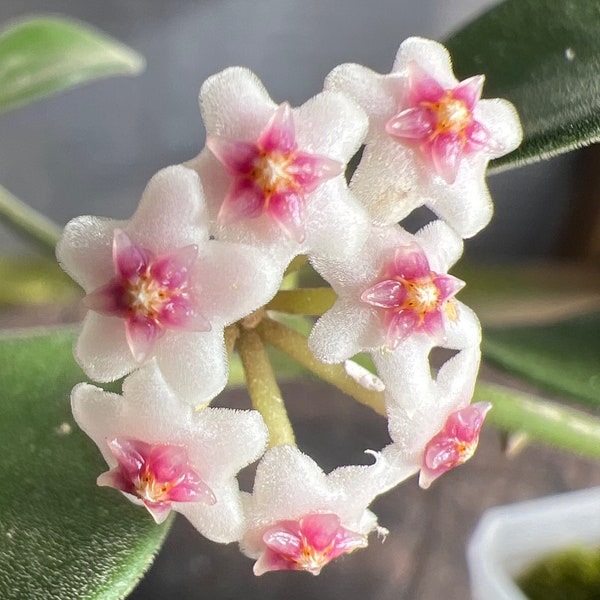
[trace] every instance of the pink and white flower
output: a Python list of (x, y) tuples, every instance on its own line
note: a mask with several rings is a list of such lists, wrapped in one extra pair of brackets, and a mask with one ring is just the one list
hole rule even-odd
[(268, 528), (262, 536), (266, 549), (257, 562), (254, 569), (256, 576), (268, 571), (289, 570), (306, 571), (318, 576), (322, 568), (337, 557), (368, 545), (367, 536), (350, 531), (340, 524), (340, 518), (334, 513), (312, 513), (304, 516), (297, 520), (282, 520)]
[(62, 267), (88, 292), (84, 303), (89, 308), (75, 350), (76, 359), (90, 378), (102, 382), (116, 380), (155, 359), (166, 380), (186, 402), (197, 405), (213, 398), (226, 384), (228, 370), (223, 335), (224, 327), (263, 305), (275, 294), (281, 279), (281, 269), (275, 266), (257, 249), (249, 246), (210, 240), (207, 215), (199, 179), (195, 172), (180, 165), (161, 170), (148, 184), (136, 213), (128, 223), (87, 216), (77, 218), (68, 223), (57, 248), (57, 255)]
[(518, 116), (512, 104), (502, 99), (480, 100), (483, 76), (475, 76), (460, 83), (454, 76), (450, 57), (446, 49), (436, 42), (419, 38), (409, 38), (401, 44), (391, 73), (383, 75), (356, 64), (339, 65), (326, 79), (325, 89), (343, 91), (359, 103), (369, 116), (370, 123), (365, 152), (351, 183), (351, 189), (366, 206), (377, 223), (386, 224), (398, 222), (419, 206), (425, 205), (451, 225), (463, 237), (471, 237), (487, 224), (492, 214), (491, 199), (485, 181), (485, 172), (488, 161), (514, 150), (520, 143), (522, 134)]
[(276, 446), (269, 450), (258, 465), (253, 493), (244, 497), (247, 521), (247, 529), (240, 543), (242, 551), (248, 556), (257, 560), (254, 566), (254, 573), (259, 576), (268, 571), (285, 570), (305, 570), (316, 576), (327, 563), (339, 556), (367, 546), (369, 533), (378, 529), (376, 517), (367, 507), (377, 495), (386, 491), (398, 483), (405, 472), (397, 469), (391, 475), (386, 463), (378, 457), (374, 465), (341, 467), (326, 475), (314, 461), (294, 446)]
[(276, 105), (255, 75), (246, 69), (235, 67), (214, 75), (205, 82), (200, 90), (200, 104), (207, 133), (207, 147), (189, 164), (200, 173), (205, 187), (209, 212), (214, 225), (212, 233), (219, 239), (240, 241), (269, 249), (276, 260), (286, 264), (296, 254), (310, 252), (335, 256), (350, 254), (360, 247), (366, 236), (368, 221), (365, 211), (348, 190), (344, 176), (345, 165), (361, 146), (367, 127), (367, 119), (363, 111), (343, 94), (332, 92), (320, 93), (299, 108), (292, 108), (286, 103)]
[(471, 403), (480, 360), (479, 346), (471, 346), (463, 349), (441, 366), (435, 379), (431, 375), (427, 353), (418, 353), (403, 362), (399, 356), (395, 364), (388, 360), (382, 363), (376, 360), (381, 377), (386, 381), (386, 407), (388, 418), (388, 427), (393, 443), (382, 451), (383, 456), (395, 468), (420, 471), (419, 485), (425, 489), (442, 474), (462, 464), (472, 457), (477, 447), (480, 431), (487, 413), (491, 408), (491, 404), (486, 402)]
[(100, 475), (97, 481), (98, 485), (112, 487), (119, 490), (132, 497), (140, 499), (158, 523), (162, 522), (168, 516), (173, 502), (202, 502), (215, 505), (216, 499), (211, 489), (190, 466), (187, 450), (179, 444), (151, 444), (128, 437), (113, 437), (105, 440), (118, 465), (114, 468)]
[(267, 442), (267, 431), (260, 415), (254, 411), (239, 411), (222, 408), (207, 408), (195, 411), (181, 402), (168, 387), (157, 368), (150, 368), (132, 375), (123, 383), (123, 397), (88, 384), (77, 385), (72, 394), (72, 410), (76, 422), (97, 444), (111, 470), (98, 476), (98, 484), (118, 489), (133, 502), (146, 507), (156, 522), (162, 522), (172, 510), (183, 513), (206, 538), (223, 543), (237, 541), (243, 532), (244, 521), (240, 494), (236, 477), (239, 470), (259, 458)]
[(362, 351), (378, 352), (383, 348), (386, 353), (402, 346), (401, 351), (405, 355), (408, 341), (429, 349), (444, 342), (449, 328), (461, 330), (463, 314), (469, 310), (453, 297), (463, 287), (463, 282), (445, 273), (462, 253), (462, 241), (444, 222), (435, 221), (413, 236), (400, 227), (374, 228), (362, 251), (346, 261), (313, 260), (314, 267), (330, 284), (339, 297), (334, 306), (321, 317), (314, 328), (308, 341), (313, 352), (321, 361), (338, 363)]

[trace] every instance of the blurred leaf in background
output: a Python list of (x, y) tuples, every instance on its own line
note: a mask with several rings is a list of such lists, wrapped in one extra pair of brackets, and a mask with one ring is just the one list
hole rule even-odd
[(62, 18), (46, 17), (25, 20), (11, 25), (0, 33), (0, 112), (20, 106), (43, 97), (91, 80), (112, 75), (134, 75), (140, 73), (146, 64), (139, 54), (106, 35), (86, 25)]

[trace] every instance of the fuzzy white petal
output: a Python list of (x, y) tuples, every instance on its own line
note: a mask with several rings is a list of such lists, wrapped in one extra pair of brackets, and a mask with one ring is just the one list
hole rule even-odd
[(380, 321), (371, 306), (357, 304), (354, 300), (341, 299), (317, 321), (311, 332), (308, 342), (311, 350), (318, 359), (327, 363), (339, 363), (351, 357), (364, 350), (376, 348), (383, 344), (378, 325)]
[(359, 533), (367, 534), (377, 525), (367, 507), (374, 497), (389, 488), (391, 482), (385, 468), (385, 464), (378, 461), (373, 465), (344, 467), (326, 475), (314, 461), (295, 447), (289, 446), (276, 446), (267, 451), (257, 468), (253, 495), (244, 497), (247, 519), (247, 530), (241, 542), (241, 550), (250, 557), (258, 558), (264, 549), (262, 534), (268, 526), (281, 520), (298, 519), (310, 513), (333, 513), (339, 516), (343, 526)]
[(202, 404), (212, 399), (223, 390), (227, 382), (228, 374), (228, 365), (222, 325), (215, 324), (212, 330), (207, 332), (186, 332), (168, 331), (157, 344), (156, 353), (157, 363), (164, 376), (167, 383), (179, 394), (183, 401), (193, 406)]
[(194, 271), (194, 279), (199, 282), (199, 311), (209, 320), (229, 324), (247, 315), (254, 310), (266, 304), (275, 294), (279, 287), (282, 276), (280, 265), (274, 264), (258, 249), (251, 246), (210, 240), (202, 249), (200, 258)]
[(123, 320), (119, 318), (104, 316), (89, 310), (82, 324), (82, 328), (74, 350), (75, 358), (86, 374), (92, 379), (99, 382), (108, 382), (116, 380), (130, 372), (138, 366), (127, 344), (125, 333), (125, 326)]
[(212, 510), (205, 505), (192, 508), (190, 503), (173, 502), (172, 507), (194, 520), (194, 524), (207, 538), (221, 542), (237, 541), (242, 527), (243, 519), (237, 483), (233, 477), (239, 470), (259, 457), (265, 446), (267, 437), (266, 428), (259, 415), (253, 411), (236, 411), (228, 409), (207, 409), (195, 411), (181, 404), (165, 384), (158, 370), (147, 368), (145, 372), (139, 371), (124, 383), (123, 397), (83, 383), (73, 389), (72, 400), (73, 415), (80, 427), (96, 442), (109, 466), (114, 468), (117, 463), (106, 442), (107, 438), (124, 437), (135, 439), (151, 444), (185, 445), (191, 467), (212, 490), (217, 500), (218, 509)]
[(325, 91), (315, 96), (294, 111), (294, 120), (296, 128), (296, 140), (300, 148), (309, 153), (323, 155), (341, 162), (346, 163), (359, 149), (368, 129), (368, 118), (364, 111), (346, 95), (331, 91)]
[(432, 271), (439, 273), (446, 273), (450, 268), (460, 257), (463, 251), (463, 242), (461, 237), (456, 234), (456, 232), (443, 221), (439, 220), (431, 222), (418, 231), (415, 236), (428, 258), (429, 263)]
[(138, 207), (127, 227), (127, 231), (136, 245), (150, 249), (156, 254), (162, 254), (187, 245), (205, 243), (208, 239), (207, 216), (199, 178), (195, 171), (180, 165), (176, 165), (160, 170), (149, 182), (143, 194)]
[(323, 256), (330, 260), (341, 259), (354, 255), (360, 251), (369, 233), (370, 223), (366, 210), (362, 206), (349, 191), (342, 175), (324, 183), (313, 193), (311, 202), (307, 209), (307, 250), (311, 256), (316, 258)]
[(86, 292), (90, 292), (107, 282), (114, 274), (114, 268), (112, 260), (112, 252), (113, 232), (115, 228), (123, 228), (127, 222), (91, 216), (82, 216), (71, 220), (65, 227), (61, 238), (57, 245), (56, 252), (57, 258), (61, 266)]
[(413, 61), (418, 63), (420, 67), (428, 73), (442, 85), (442, 87), (449, 88), (454, 87), (458, 82), (453, 73), (451, 57), (446, 48), (438, 42), (420, 37), (409, 37), (400, 46), (396, 56), (392, 70), (393, 73), (405, 73), (409, 63)]
[(475, 118), (481, 122), (489, 132), (495, 144), (499, 145), (500, 149), (495, 155), (501, 156), (517, 148), (522, 140), (523, 134), (518, 114), (513, 104), (506, 100), (498, 98), (493, 99), (483, 99), (478, 102), (474, 112)]
[(249, 140), (256, 139), (271, 116), (276, 107), (262, 83), (255, 74), (246, 68), (238, 67), (230, 67), (208, 78), (201, 87), (199, 98), (203, 121), (208, 135), (217, 135)]
[(407, 86), (401, 77), (387, 77), (361, 65), (348, 63), (340, 65), (333, 70), (327, 77), (325, 81), (325, 89), (343, 92), (356, 100), (358, 104), (366, 110), (371, 120), (387, 118), (396, 110), (397, 106), (392, 93), (390, 93), (391, 89), (398, 88), (402, 89)]
[(437, 175), (431, 178), (427, 185), (423, 189), (424, 204), (430, 208), (436, 215), (445, 220), (464, 238), (472, 237), (488, 224), (493, 214), (492, 198), (484, 178), (488, 160), (484, 155), (472, 157), (467, 157), (462, 161), (454, 184), (450, 185)]

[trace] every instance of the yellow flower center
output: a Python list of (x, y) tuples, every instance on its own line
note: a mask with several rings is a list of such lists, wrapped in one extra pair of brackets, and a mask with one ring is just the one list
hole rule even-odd
[(156, 318), (165, 302), (169, 299), (170, 295), (169, 290), (163, 286), (147, 273), (144, 273), (128, 284), (127, 289), (127, 303), (131, 310), (136, 313), (148, 318)]
[(175, 482), (158, 482), (152, 472), (146, 470), (135, 487), (137, 494), (142, 500), (155, 503), (169, 501), (168, 494), (170, 490), (173, 486)]
[(321, 552), (319, 552), (312, 547), (307, 541), (303, 539), (303, 545), (300, 557), (295, 561), (299, 569), (307, 571), (314, 574), (319, 574), (321, 570), (329, 561), (329, 554), (333, 546), (333, 543)]
[(260, 156), (256, 159), (250, 177), (263, 191), (267, 198), (272, 194), (282, 189), (292, 188), (296, 187), (296, 181), (294, 175), (288, 172), (292, 160), (292, 156), (282, 154), (278, 152), (261, 152)]
[(411, 281), (401, 280), (402, 283), (407, 293), (407, 297), (404, 303), (397, 308), (400, 310), (411, 310), (419, 314), (421, 323), (424, 319), (426, 314), (438, 308), (439, 302), (439, 290), (431, 279), (428, 281)]
[(464, 102), (464, 101), (454, 98), (451, 91), (447, 91), (443, 99), (437, 102), (423, 102), (422, 105), (428, 108), (436, 114), (437, 118), (436, 127), (432, 137), (445, 133), (451, 133), (463, 135), (466, 129), (472, 122), (472, 114)]

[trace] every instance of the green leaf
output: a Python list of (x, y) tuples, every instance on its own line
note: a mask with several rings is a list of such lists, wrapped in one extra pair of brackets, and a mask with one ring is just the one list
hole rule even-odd
[(107, 467), (94, 443), (78, 429), (71, 416), (69, 396), (72, 386), (86, 378), (72, 359), (73, 330), (62, 330), (36, 335), (31, 333), (7, 335), (0, 337), (0, 477), (0, 597), (28, 600), (55, 598), (65, 600), (122, 598), (128, 594), (151, 561), (168, 531), (168, 525), (157, 526), (147, 511), (130, 503), (116, 490), (96, 487), (95, 479)]
[(550, 325), (495, 329), (491, 328), (484, 330), (482, 350), (485, 358), (516, 374), (536, 383), (553, 392), (572, 398), (597, 409), (600, 407), (600, 313), (594, 313)]
[(460, 293), (460, 300), (473, 308), (484, 326), (498, 327), (547, 324), (595, 311), (600, 310), (600, 274), (597, 270), (585, 265), (570, 263), (541, 263), (525, 265), (484, 265), (462, 261), (452, 272), (468, 284)]
[(24, 237), (35, 243), (38, 247), (48, 255), (55, 256), (55, 248), (62, 234), (62, 229), (47, 217), (17, 198), (6, 189), (0, 185), (0, 219)]
[(38, 257), (6, 257), (0, 256), (0, 280), (2, 284), (0, 288), (0, 304), (29, 305), (36, 305), (53, 303), (62, 304), (72, 302), (81, 295), (78, 286), (64, 273), (55, 260)]
[(144, 60), (139, 54), (102, 33), (95, 31), (86, 25), (60, 18), (48, 17), (29, 19), (15, 24), (0, 33), (0, 112), (13, 108), (93, 79), (121, 74), (138, 74), (144, 67)]
[(600, 140), (600, 3), (592, 0), (508, 0), (489, 11), (450, 38), (447, 45), (453, 57), (456, 73), (461, 79), (474, 74), (486, 74), (485, 97), (504, 97), (514, 103), (520, 113), (525, 135), (523, 144), (514, 152), (493, 162), (492, 169), (512, 167), (521, 164), (532, 163)]
[(481, 382), (475, 388), (474, 401), (489, 401), (493, 406), (485, 422), (506, 431), (524, 434), (530, 439), (600, 461), (600, 419), (582, 411), (555, 403), (542, 398), (503, 386)]

